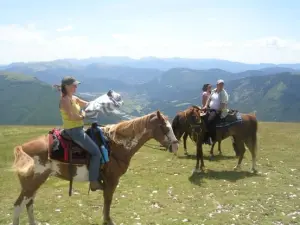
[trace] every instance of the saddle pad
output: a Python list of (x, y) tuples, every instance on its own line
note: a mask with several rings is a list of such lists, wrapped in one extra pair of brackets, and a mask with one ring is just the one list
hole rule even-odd
[(242, 121), (242, 117), (240, 112), (238, 112), (234, 115), (229, 115), (224, 119), (218, 122), (216, 126), (217, 128), (228, 127), (232, 125), (237, 123), (241, 123)]

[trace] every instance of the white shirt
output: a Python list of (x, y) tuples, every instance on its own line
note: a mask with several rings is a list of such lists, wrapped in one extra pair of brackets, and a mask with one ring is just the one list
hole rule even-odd
[(219, 110), (220, 108), (220, 104), (219, 93), (215, 92), (211, 94), (210, 99), (211, 99), (210, 101), (209, 108), (216, 110)]

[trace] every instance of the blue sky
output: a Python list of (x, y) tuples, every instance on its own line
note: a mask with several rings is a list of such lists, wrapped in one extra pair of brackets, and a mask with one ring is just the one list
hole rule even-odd
[(67, 0), (61, 1), (55, 0), (47, 1), (0, 0), (0, 64), (18, 61), (38, 61), (51, 60), (59, 58), (82, 58), (98, 56), (129, 56), (135, 58), (150, 56), (165, 57), (216, 58), (252, 63), (269, 62), (275, 63), (300, 62), (300, 32), (298, 28), (300, 23), (300, 1), (292, 0), (283, 1), (259, 0), (238, 1), (228, 0), (187, 0), (183, 1), (175, 0), (98, 0), (74, 1)]

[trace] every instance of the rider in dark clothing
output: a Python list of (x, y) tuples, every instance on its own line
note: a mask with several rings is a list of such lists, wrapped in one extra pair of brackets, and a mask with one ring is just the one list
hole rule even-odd
[(227, 106), (228, 100), (228, 95), (226, 91), (224, 89), (224, 81), (222, 80), (218, 80), (217, 83), (217, 88), (213, 90), (206, 104), (203, 108), (204, 109), (209, 109), (209, 114), (207, 124), (208, 133), (214, 143), (216, 140), (216, 124), (218, 120), (218, 118), (225, 118), (228, 112)]

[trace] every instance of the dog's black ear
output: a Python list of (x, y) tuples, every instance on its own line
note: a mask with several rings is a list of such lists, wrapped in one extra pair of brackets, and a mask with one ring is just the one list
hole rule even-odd
[(110, 90), (109, 90), (107, 94), (109, 97), (112, 97), (112, 92), (114, 91)]

